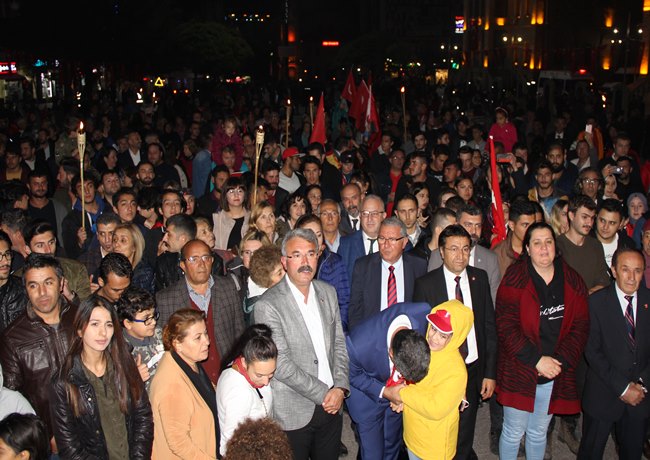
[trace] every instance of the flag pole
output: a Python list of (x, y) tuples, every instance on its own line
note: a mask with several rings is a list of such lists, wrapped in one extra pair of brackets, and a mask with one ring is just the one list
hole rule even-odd
[(81, 195), (80, 200), (81, 200), (82, 214), (81, 226), (85, 231), (85, 218), (86, 214), (85, 209), (85, 196), (84, 167), (84, 161), (86, 138), (83, 122), (80, 122), (79, 129), (77, 133), (77, 144), (79, 156), (80, 166)]
[(263, 147), (264, 141), (264, 132), (263, 127), (264, 126), (260, 125), (256, 133), (256, 137), (255, 146), (256, 150), (255, 159), (255, 174), (254, 181), (253, 202), (252, 206), (256, 206), (254, 205), (257, 204), (257, 198), (259, 169), (259, 165), (261, 153)]

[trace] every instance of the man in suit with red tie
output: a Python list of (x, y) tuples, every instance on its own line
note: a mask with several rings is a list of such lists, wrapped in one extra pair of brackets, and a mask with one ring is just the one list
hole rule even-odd
[(468, 265), (471, 249), (471, 237), (465, 228), (458, 224), (449, 226), (442, 231), (439, 238), (439, 250), (444, 264), (416, 280), (413, 297), (413, 302), (426, 302), (433, 306), (455, 298), (474, 311), (474, 325), (465, 342), (460, 348), (461, 353), (465, 359), (468, 375), (466, 396), (469, 406), (461, 414), (458, 435), (457, 451), (455, 459), (474, 459), (478, 458), (472, 447), (479, 399), (485, 400), (492, 397), (496, 383), (496, 366), (497, 340), (494, 309), (487, 272)]
[(650, 401), (647, 396), (647, 386), (650, 381), (650, 312), (648, 308), (650, 301), (650, 290), (641, 284), (645, 268), (645, 259), (639, 250), (628, 248), (620, 248), (613, 254), (611, 270), (616, 279), (614, 284), (589, 296), (590, 331), (585, 353), (588, 366), (582, 401), (584, 414), (582, 438), (578, 454), (578, 459), (601, 459), (612, 427), (614, 426), (621, 459), (641, 459), (650, 413)]

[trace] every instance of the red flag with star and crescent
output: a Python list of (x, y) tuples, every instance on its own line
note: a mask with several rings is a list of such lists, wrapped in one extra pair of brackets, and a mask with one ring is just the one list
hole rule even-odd
[(343, 98), (352, 104), (356, 97), (356, 90), (357, 92), (355, 81), (352, 73), (352, 69), (350, 69), (345, 85), (342, 92), (341, 97)]

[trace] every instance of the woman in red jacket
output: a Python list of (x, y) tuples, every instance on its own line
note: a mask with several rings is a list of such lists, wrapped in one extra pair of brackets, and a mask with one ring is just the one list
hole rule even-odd
[(556, 255), (555, 236), (551, 227), (543, 221), (530, 226), (523, 241), (525, 250), (521, 257), (508, 268), (497, 293), (496, 304), (496, 319), (498, 338), (497, 384), (497, 399), (504, 407), (504, 422), (499, 447), (501, 460), (516, 459), (521, 437), (526, 434), (526, 458), (542, 460), (545, 451), (547, 430), (553, 414), (575, 414), (580, 412), (580, 403), (575, 380), (575, 373), (588, 337), (589, 323), (586, 287), (580, 275)]
[(505, 153), (512, 153), (513, 146), (518, 140), (516, 126), (508, 120), (508, 113), (506, 109), (499, 107), (495, 109), (495, 114), (496, 122), (490, 127), (489, 135), (493, 137), (494, 142), (500, 142), (503, 144)]

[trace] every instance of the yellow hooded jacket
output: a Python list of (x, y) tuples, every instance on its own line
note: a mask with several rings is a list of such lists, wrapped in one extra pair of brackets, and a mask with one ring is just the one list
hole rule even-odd
[[(407, 447), (420, 458), (426, 460), (452, 459), (456, 452), (459, 421), (459, 406), (465, 394), (467, 382), (467, 373), (465, 363), (458, 350), (471, 329), (474, 319), (472, 310), (456, 300), (451, 300), (434, 307), (432, 312), (442, 309), (449, 311), (454, 332), (448, 344), (440, 351), (432, 352), (428, 373), (423, 380), (413, 385), (409, 385), (400, 391), (400, 396), (404, 404), (403, 416), (404, 438)], [(427, 331), (432, 327), (429, 323)]]

